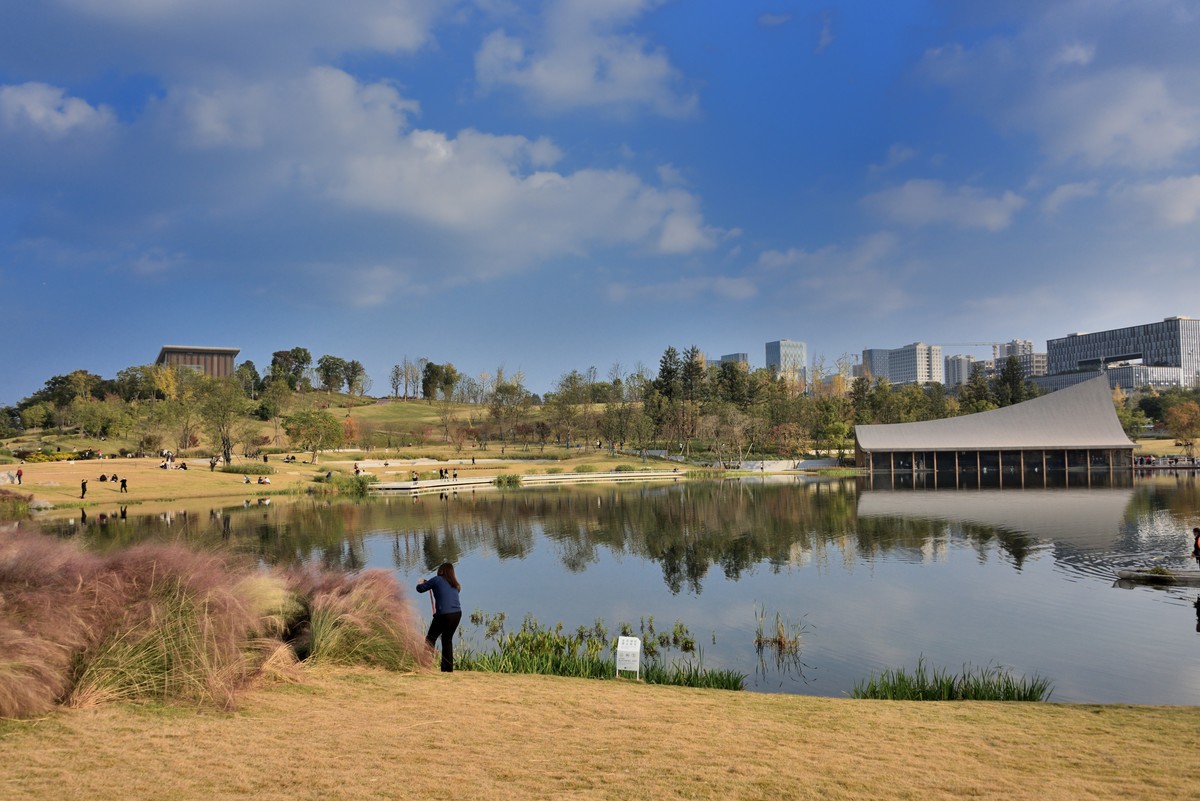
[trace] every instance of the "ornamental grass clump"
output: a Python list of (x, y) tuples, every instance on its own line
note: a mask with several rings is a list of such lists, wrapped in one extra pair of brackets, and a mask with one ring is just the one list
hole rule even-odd
[(285, 579), (299, 601), (299, 607), (284, 628), (299, 657), (317, 663), (341, 665), (362, 664), (394, 670), (411, 670), (429, 662), (423, 637), (393, 575), (384, 570), (370, 570), (354, 575), (307, 569), (288, 573)]
[(185, 702), (231, 708), (239, 691), (258, 678), (295, 678), (297, 661), (304, 657), (336, 664), (364, 664), (406, 671), (428, 658), (424, 644), (395, 579), (383, 570), (347, 575), (321, 571), (265, 572), (231, 554), (194, 552), (180, 545), (145, 544), (104, 556), (88, 553), (75, 543), (17, 529), (0, 541), (0, 719), (44, 714), (58, 704), (84, 706), (113, 701)]

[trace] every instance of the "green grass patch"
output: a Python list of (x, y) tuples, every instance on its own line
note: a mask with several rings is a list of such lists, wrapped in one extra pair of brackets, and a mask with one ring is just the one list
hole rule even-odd
[(888, 670), (863, 682), (856, 682), (850, 697), (864, 699), (928, 701), (1047, 701), (1052, 693), (1052, 681), (1035, 674), (1033, 677), (1015, 676), (998, 666), (975, 668), (968, 665), (957, 675), (940, 668), (927, 669), (922, 656), (912, 674), (902, 669)]

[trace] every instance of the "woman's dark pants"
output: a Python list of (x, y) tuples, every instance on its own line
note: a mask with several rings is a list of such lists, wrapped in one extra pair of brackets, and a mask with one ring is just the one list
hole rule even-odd
[(453, 637), (462, 617), (462, 611), (434, 615), (426, 639), (427, 645), (432, 651), (439, 636), (442, 642), (441, 657), (441, 672), (453, 672)]

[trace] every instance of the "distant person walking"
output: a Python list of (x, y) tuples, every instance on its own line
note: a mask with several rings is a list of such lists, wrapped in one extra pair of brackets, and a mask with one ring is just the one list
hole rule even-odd
[(23, 471), (20, 467), (16, 472), (17, 484), (20, 485), (23, 483)]
[(85, 498), (87, 490), (87, 479), (83, 479), (81, 482), (81, 497), (80, 495), (81, 500)]
[(120, 493), (128, 493), (127, 486), (127, 478), (123, 477), (120, 480)]
[(453, 636), (461, 620), (462, 613), (459, 593), (462, 588), (456, 578), (453, 564), (447, 562), (439, 566), (435, 576), (416, 585), (416, 590), (421, 593), (432, 591), (434, 608), (432, 621), (426, 637), (427, 646), (432, 651), (439, 636), (442, 644), (440, 666), (442, 672), (453, 672)]

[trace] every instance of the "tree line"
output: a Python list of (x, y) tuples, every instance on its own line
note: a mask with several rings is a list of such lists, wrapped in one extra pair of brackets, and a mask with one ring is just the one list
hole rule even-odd
[[(807, 378), (731, 363), (708, 364), (696, 346), (682, 350), (667, 346), (654, 373), (640, 365), (629, 371), (616, 362), (602, 377), (595, 367), (563, 373), (542, 397), (526, 388), (524, 374), (500, 369), (471, 376), (463, 374), (452, 364), (405, 357), (388, 372), (393, 400), (421, 400), (436, 407), (437, 425), (404, 434), (403, 441), (440, 441), (457, 447), (560, 447), (664, 452), (723, 463), (741, 462), (751, 453), (790, 459), (809, 453), (843, 452), (851, 446), (854, 425), (931, 420), (1003, 407), (1034, 397), (1038, 390), (1024, 379), (1017, 358), (1011, 357), (990, 377), (977, 364), (966, 384), (953, 390), (938, 384), (892, 386), (887, 380), (853, 374), (849, 358), (841, 357), (830, 367), (818, 356)], [(236, 445), (250, 456), (288, 435), (294, 445), (313, 452), (350, 442), (365, 448), (394, 446), (396, 432), (365, 430), (349, 416), (339, 420), (325, 409), (335, 392), (361, 401), (371, 396), (372, 381), (359, 361), (327, 354), (315, 360), (306, 348), (276, 351), (262, 374), (252, 361), (240, 362), (229, 379), (213, 379), (191, 370), (153, 364), (126, 368), (109, 380), (83, 370), (50, 378), (40, 390), (0, 413), (0, 436), (38, 428), (75, 429), (92, 437), (115, 436), (136, 442), (139, 451), (186, 450), (204, 446), (228, 461)], [(1200, 391), (1182, 389), (1114, 397), (1118, 415), (1130, 436), (1140, 436), (1152, 423), (1164, 428), (1190, 449), (1200, 432)], [(263, 421), (271, 423), (270, 434), (263, 434)]]

